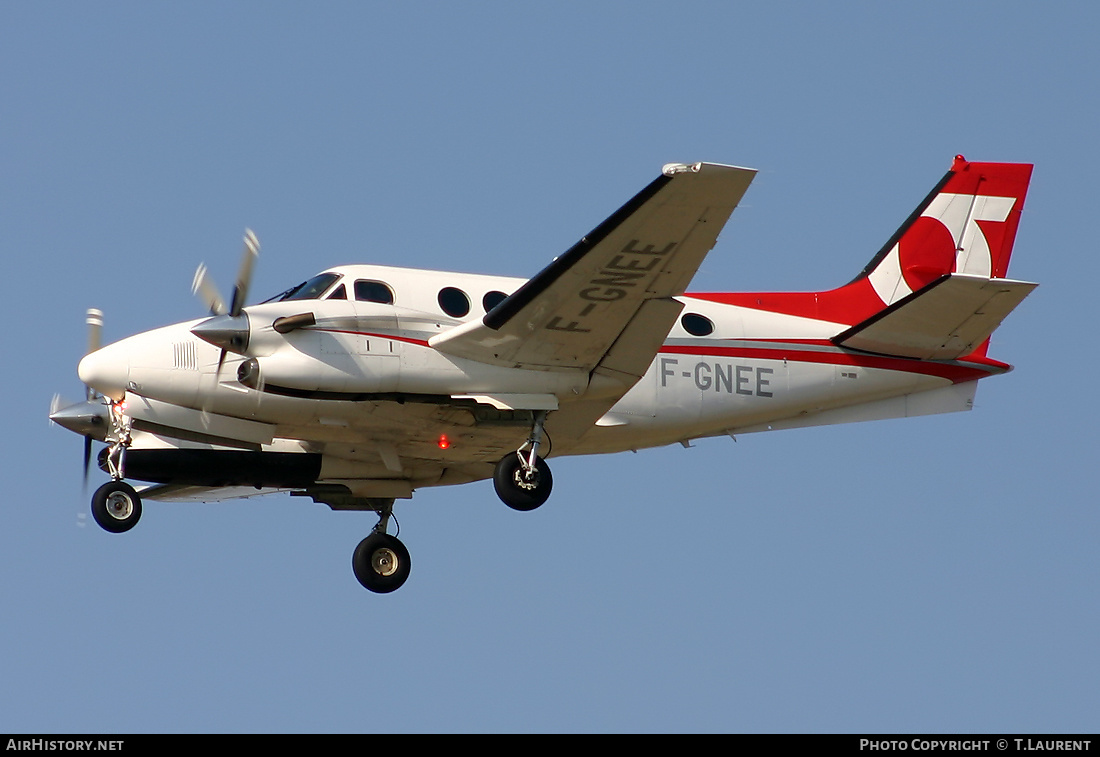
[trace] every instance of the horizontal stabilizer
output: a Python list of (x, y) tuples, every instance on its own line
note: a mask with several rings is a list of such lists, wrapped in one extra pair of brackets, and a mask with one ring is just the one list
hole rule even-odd
[(966, 274), (950, 274), (942, 277), (833, 338), (833, 342), (841, 347), (874, 353), (930, 360), (953, 360), (969, 354), (985, 341), (1004, 319), (1038, 284)]

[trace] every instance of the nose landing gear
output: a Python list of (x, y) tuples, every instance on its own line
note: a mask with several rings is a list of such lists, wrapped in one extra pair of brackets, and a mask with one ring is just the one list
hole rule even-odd
[(106, 440), (110, 443), (104, 459), (106, 469), (113, 480), (99, 487), (93, 496), (91, 506), (93, 518), (105, 530), (112, 533), (123, 533), (133, 528), (140, 518), (142, 510), (140, 497), (134, 488), (124, 481), (124, 469), (125, 453), (132, 441), (131, 419), (124, 414), (123, 402), (108, 401), (110, 409), (109, 416), (111, 428)]

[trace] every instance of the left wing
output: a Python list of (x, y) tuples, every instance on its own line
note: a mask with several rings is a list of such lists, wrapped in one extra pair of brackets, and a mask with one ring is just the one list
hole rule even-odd
[(707, 163), (665, 165), (661, 176), (481, 319), (461, 325), (432, 338), (428, 344), (441, 352), (490, 364), (536, 370), (577, 369), (590, 372), (602, 365), (606, 371), (624, 374), (628, 389), (645, 371), (683, 307), (672, 297), (682, 294), (756, 173), (750, 169)]

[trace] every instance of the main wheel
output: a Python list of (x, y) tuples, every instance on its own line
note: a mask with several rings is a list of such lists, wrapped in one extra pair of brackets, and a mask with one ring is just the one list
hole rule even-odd
[(129, 530), (135, 526), (140, 518), (142, 509), (140, 497), (133, 487), (123, 481), (111, 481), (100, 487), (94, 494), (91, 507), (93, 518), (104, 530), (113, 533), (121, 533)]
[(549, 466), (542, 458), (536, 457), (535, 469), (529, 473), (525, 471), (517, 453), (510, 453), (499, 461), (494, 471), (494, 486), (497, 494), (504, 503), (515, 510), (524, 511), (534, 510), (545, 502), (550, 496), (553, 481)]
[(410, 557), (407, 549), (396, 537), (379, 533), (375, 533), (362, 540), (353, 553), (352, 566), (357, 580), (367, 589), (376, 593), (389, 593), (401, 587), (408, 577), (410, 570)]

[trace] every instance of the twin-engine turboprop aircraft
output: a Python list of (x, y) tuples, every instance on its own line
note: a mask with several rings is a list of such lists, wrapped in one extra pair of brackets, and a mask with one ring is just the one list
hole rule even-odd
[[(805, 293), (684, 293), (755, 174), (749, 169), (706, 163), (666, 165), (658, 178), (530, 280), (364, 265), (333, 267), (263, 303), (244, 306), (258, 245), (250, 231), (232, 300), (227, 306), (200, 265), (195, 282), (213, 317), (159, 328), (99, 349), (100, 312), (89, 310), (90, 346), (77, 371), (88, 388), (87, 401), (51, 411), (51, 419), (85, 437), (85, 472), (94, 439), (106, 442), (98, 461), (111, 478), (92, 497), (93, 517), (108, 532), (126, 532), (138, 522), (144, 501), (212, 501), (280, 491), (305, 496), (336, 509), (376, 511), (380, 521), (353, 553), (353, 572), (366, 589), (384, 594), (400, 587), (409, 575), (409, 553), (388, 528), (395, 499), (410, 498), (416, 489), (492, 479), (502, 501), (520, 511), (544, 504), (553, 484), (546, 457), (635, 450), (712, 436), (971, 409), (978, 379), (1011, 369), (987, 356), (989, 335), (1036, 285), (1005, 278), (1032, 168), (1023, 164), (971, 163), (958, 156), (950, 170), (854, 281), (835, 290)], [(151, 483), (137, 491), (125, 479)]]

